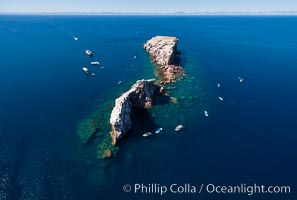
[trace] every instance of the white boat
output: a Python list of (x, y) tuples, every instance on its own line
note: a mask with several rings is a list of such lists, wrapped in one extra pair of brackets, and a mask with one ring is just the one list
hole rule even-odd
[(123, 82), (121, 81), (119, 81), (118, 84), (119, 85)]
[(95, 73), (91, 73), (92, 76), (96, 76), (96, 74)]
[(218, 83), (217, 86), (219, 88), (222, 86)]
[(99, 65), (101, 63), (97, 61), (93, 61), (89, 64), (94, 65)]
[(224, 99), (222, 97), (218, 97), (219, 100), (223, 101)]
[(184, 128), (183, 125), (178, 125), (175, 129), (175, 131), (179, 131)]
[(86, 50), (85, 53), (86, 55), (91, 56), (93, 55), (92, 51), (90, 50)]
[(89, 71), (87, 67), (83, 67), (82, 69), (85, 73), (89, 73)]
[(77, 37), (73, 37), (73, 38), (76, 42), (78, 39)]
[(138, 57), (134, 56), (134, 60), (135, 59)]
[(238, 78), (241, 84), (242, 82), (243, 84), (244, 79), (240, 77), (238, 77)]
[(164, 128), (158, 128), (155, 132), (155, 134), (159, 134), (163, 129)]
[(151, 132), (147, 132), (143, 134), (143, 137), (147, 137), (152, 135), (152, 133)]
[(209, 115), (207, 111), (205, 109), (204, 114), (207, 118)]

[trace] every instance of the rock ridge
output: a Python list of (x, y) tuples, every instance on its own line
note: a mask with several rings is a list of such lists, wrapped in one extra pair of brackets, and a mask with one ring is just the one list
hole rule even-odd
[(110, 118), (110, 124), (112, 129), (111, 133), (112, 143), (114, 146), (120, 138), (130, 130), (132, 126), (131, 117), (134, 108), (150, 108), (152, 105), (153, 97), (158, 94), (162, 93), (163, 88), (160, 86), (155, 84), (155, 79), (150, 79), (146, 80), (142, 79), (137, 81), (129, 90), (124, 93), (118, 98), (115, 101), (115, 105), (112, 111)]
[(174, 37), (166, 36), (155, 36), (149, 40), (144, 44), (144, 48), (149, 54), (152, 58), (154, 63), (158, 66), (158, 75), (160, 76), (161, 80), (160, 84), (164, 83), (168, 83), (175, 82), (177, 79), (186, 75), (183, 68), (182, 68), (179, 64), (180, 59), (178, 55), (180, 54), (177, 49), (178, 42), (178, 38)]

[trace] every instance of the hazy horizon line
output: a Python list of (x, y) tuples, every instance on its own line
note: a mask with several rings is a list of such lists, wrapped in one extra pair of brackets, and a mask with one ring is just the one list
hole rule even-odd
[(43, 12), (11, 12), (7, 11), (9, 12), (0, 12), (0, 15), (12, 15), (16, 14), (21, 15), (297, 15), (297, 11), (262, 11), (258, 12), (250, 11), (207, 11), (187, 12), (178, 12), (180, 11), (174, 12), (111, 12), (113, 11), (107, 12), (73, 12), (69, 11), (57, 12), (53, 11)]

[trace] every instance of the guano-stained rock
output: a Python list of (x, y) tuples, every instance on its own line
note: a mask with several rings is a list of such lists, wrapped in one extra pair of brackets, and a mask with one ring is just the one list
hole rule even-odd
[(176, 37), (164, 36), (156, 36), (149, 40), (144, 44), (144, 48), (149, 54), (152, 58), (154, 63), (158, 66), (158, 73), (161, 78), (163, 83), (167, 83), (174, 82), (180, 77), (185, 76), (185, 73), (182, 67), (178, 65), (179, 63), (179, 59), (178, 55), (179, 53), (177, 50), (178, 39)]
[(148, 108), (152, 106), (152, 99), (154, 95), (159, 94), (163, 90), (161, 86), (154, 84), (155, 79), (151, 79), (147, 80), (138, 80), (131, 88), (131, 89), (124, 93), (118, 98), (115, 101), (115, 105), (112, 111), (110, 119), (110, 123), (112, 127), (111, 138), (112, 136), (112, 144), (115, 145), (119, 139), (131, 129), (132, 125), (131, 119), (131, 115), (133, 111), (133, 108)]

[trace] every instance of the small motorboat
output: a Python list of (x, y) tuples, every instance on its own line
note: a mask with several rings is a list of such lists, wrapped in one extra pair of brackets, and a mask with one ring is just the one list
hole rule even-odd
[(94, 65), (99, 65), (101, 63), (97, 61), (93, 61), (89, 64)]
[(238, 77), (238, 78), (241, 84), (242, 82), (243, 84), (244, 79), (240, 77)]
[(158, 128), (155, 132), (155, 134), (159, 134), (163, 129), (164, 128)]
[(76, 42), (78, 39), (78, 38), (73, 36), (73, 38)]
[(118, 83), (116, 84), (121, 85), (122, 83), (122, 81), (118, 81)]
[(220, 82), (219, 84), (218, 82), (217, 87), (220, 88), (221, 86)]
[(209, 115), (207, 111), (205, 109), (204, 114), (207, 118)]
[(83, 67), (82, 69), (85, 73), (89, 73), (89, 71), (87, 67)]
[(91, 56), (93, 55), (92, 51), (90, 50), (86, 50), (85, 53), (86, 55)]
[(95, 73), (91, 73), (92, 76), (96, 76), (96, 74)]
[(135, 59), (138, 57), (134, 56), (134, 60)]
[(179, 131), (184, 128), (183, 125), (178, 125), (175, 129), (175, 131)]
[(222, 97), (218, 97), (219, 100), (223, 101), (224, 99)]
[(151, 132), (147, 132), (143, 134), (143, 137), (147, 137), (152, 135), (152, 133)]

